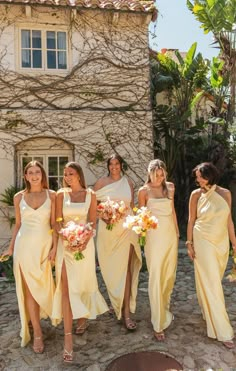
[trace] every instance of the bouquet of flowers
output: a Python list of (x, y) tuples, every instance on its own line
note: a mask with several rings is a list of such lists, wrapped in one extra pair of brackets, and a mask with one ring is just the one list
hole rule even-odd
[(138, 240), (140, 247), (144, 247), (146, 243), (146, 235), (149, 229), (156, 229), (158, 226), (158, 220), (155, 216), (151, 215), (151, 211), (146, 208), (148, 207), (141, 207), (140, 209), (134, 208), (135, 215), (128, 215), (123, 225), (124, 227), (133, 230), (137, 235), (138, 233)]
[(233, 253), (232, 257), (233, 259), (233, 266), (230, 273), (226, 278), (231, 282), (232, 282), (236, 281), (236, 254)]
[(74, 252), (74, 256), (75, 260), (80, 260), (84, 258), (84, 256), (80, 250), (81, 247), (87, 239), (90, 234), (91, 236), (92, 227), (92, 223), (82, 224), (83, 223), (78, 224), (74, 221), (70, 221), (66, 223), (65, 227), (60, 229), (59, 233), (63, 236), (62, 237), (66, 242), (66, 247), (69, 251)]
[(113, 201), (108, 198), (105, 202), (101, 202), (97, 207), (97, 213), (100, 218), (104, 219), (107, 223), (106, 229), (111, 230), (112, 230), (115, 224), (123, 218), (125, 217), (128, 210), (128, 208), (123, 201)]

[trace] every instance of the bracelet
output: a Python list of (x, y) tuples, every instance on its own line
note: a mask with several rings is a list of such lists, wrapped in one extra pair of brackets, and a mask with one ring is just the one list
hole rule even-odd
[(185, 245), (189, 245), (187, 244), (193, 245), (193, 241), (189, 240), (188, 239), (185, 243)]
[(93, 237), (96, 237), (96, 229), (93, 229)]

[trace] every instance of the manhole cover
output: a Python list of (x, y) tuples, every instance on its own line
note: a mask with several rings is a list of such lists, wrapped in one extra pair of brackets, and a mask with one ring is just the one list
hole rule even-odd
[(182, 366), (173, 358), (163, 353), (157, 352), (146, 351), (144, 352), (130, 353), (119, 357), (111, 362), (106, 369), (106, 371), (165, 371), (169, 370), (173, 371), (178, 370), (183, 370)]

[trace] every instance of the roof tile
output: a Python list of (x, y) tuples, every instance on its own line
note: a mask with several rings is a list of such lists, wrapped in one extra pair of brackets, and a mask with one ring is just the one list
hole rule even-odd
[(75, 7), (94, 8), (107, 9), (122, 10), (126, 10), (135, 12), (138, 11), (150, 13), (151, 12), (152, 14), (155, 10), (154, 0), (6, 0), (2, 1), (0, 0), (0, 4), (2, 3), (23, 4), (27, 4), (31, 5), (36, 4), (46, 5), (67, 6)]

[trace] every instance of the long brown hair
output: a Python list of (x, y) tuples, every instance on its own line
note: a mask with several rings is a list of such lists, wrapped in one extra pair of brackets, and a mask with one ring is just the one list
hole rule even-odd
[[(77, 162), (71, 161), (72, 162), (68, 162), (65, 166), (65, 168), (70, 168), (74, 169), (77, 173), (79, 177), (79, 181), (82, 187), (82, 188), (86, 189), (86, 186), (85, 179), (83, 171), (81, 167)], [(63, 187), (70, 187), (66, 182), (64, 178), (63, 179)]]
[(160, 169), (161, 170), (163, 171), (164, 177), (163, 182), (162, 180), (163, 194), (167, 197), (169, 197), (168, 192), (167, 183), (166, 185), (167, 172), (165, 163), (162, 160), (158, 159), (153, 159), (155, 160), (151, 160), (148, 166), (148, 176), (146, 181), (145, 184), (147, 184), (152, 182), (152, 180), (151, 178), (155, 171)]
[(25, 166), (24, 171), (24, 181), (26, 186), (26, 190), (29, 191), (30, 191), (31, 187), (30, 183), (26, 178), (27, 173), (28, 169), (34, 166), (35, 166), (39, 167), (41, 171), (42, 177), (41, 185), (43, 189), (49, 189), (49, 187), (47, 177), (45, 170), (40, 162), (36, 160), (32, 160), (34, 161), (31, 161)]

